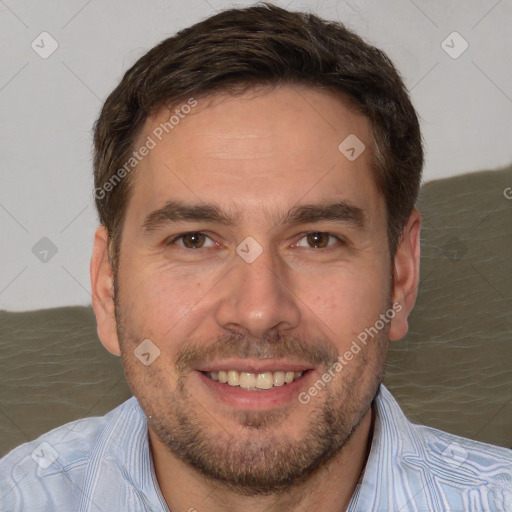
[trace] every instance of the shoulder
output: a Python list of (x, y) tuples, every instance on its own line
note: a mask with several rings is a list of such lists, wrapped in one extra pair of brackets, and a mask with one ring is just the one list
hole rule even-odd
[(450, 469), (454, 478), (462, 477), (467, 478), (472, 475), (476, 481), (493, 482), (507, 481), (512, 486), (512, 450), (507, 448), (473, 440), (452, 434), (427, 426), (411, 424), (417, 439), (421, 440), (425, 453), (429, 455), (429, 460), (434, 464), (443, 464)]
[(510, 477), (512, 482), (512, 450), (508, 448), (497, 446), (463, 437), (427, 426), (413, 423), (406, 418), (395, 399), (385, 387), (381, 386), (379, 397), (379, 413), (385, 434), (396, 446), (400, 446), (403, 453), (407, 460), (413, 461), (417, 458), (424, 460), (424, 465), (429, 465), (435, 468), (444, 467), (449, 469), (454, 478), (464, 475), (465, 480), (473, 474), (475, 479), (482, 479), (490, 481), (499, 474), (499, 479), (503, 480), (503, 476)]
[(36, 512), (40, 510), (65, 510), (78, 503), (81, 498), (80, 489), (84, 488), (91, 460), (101, 448), (102, 439), (109, 430), (113, 422), (128, 411), (133, 405), (133, 397), (104, 416), (87, 418), (71, 422), (46, 433), (34, 440), (23, 444), (12, 450), (0, 460), (0, 510), (10, 512), (25, 510)]
[(432, 495), (438, 495), (467, 510), (479, 510), (506, 511), (512, 510), (512, 450), (450, 434), (430, 427), (414, 425), (417, 436), (422, 441), (425, 467), (427, 465), (428, 485)]
[(411, 424), (413, 439), (417, 444), (417, 449), (404, 454), (401, 463), (415, 469), (417, 474), (421, 475), (428, 495), (441, 499), (446, 503), (450, 503), (453, 508), (460, 507), (464, 510), (481, 510), (504, 511), (512, 510), (512, 450), (458, 436), (427, 426)]
[[(409, 511), (412, 503), (425, 510), (438, 510), (442, 502), (444, 510), (491, 511), (512, 511), (512, 450), (462, 437), (430, 427), (411, 423), (403, 413), (398, 404), (386, 388), (382, 385), (376, 401), (377, 412), (375, 446), (369, 478), (383, 483), (378, 490), (378, 498), (382, 502), (391, 499), (399, 510)], [(383, 466), (389, 470), (383, 473)], [(389, 489), (393, 489), (392, 496)]]

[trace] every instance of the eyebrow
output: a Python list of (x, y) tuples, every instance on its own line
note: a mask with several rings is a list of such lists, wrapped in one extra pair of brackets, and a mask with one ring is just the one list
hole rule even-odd
[[(231, 227), (239, 224), (232, 215), (223, 211), (217, 206), (213, 204), (191, 204), (177, 200), (167, 201), (164, 206), (148, 214), (142, 225), (142, 234), (148, 234), (168, 224), (182, 221), (197, 222), (208, 222), (220, 224)], [(344, 200), (325, 204), (306, 204), (293, 207), (276, 223), (284, 225), (294, 225), (327, 221), (341, 222), (362, 229), (367, 226), (367, 216), (363, 209)]]

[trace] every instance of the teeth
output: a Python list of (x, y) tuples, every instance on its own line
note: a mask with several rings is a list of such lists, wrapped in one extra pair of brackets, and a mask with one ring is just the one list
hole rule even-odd
[(252, 390), (265, 390), (291, 383), (302, 376), (303, 372), (298, 372), (288, 371), (289, 372), (280, 371), (259, 373), (239, 372), (234, 370), (224, 371), (206, 373), (207, 376), (221, 383), (225, 383), (231, 386), (239, 386), (243, 389)]
[(273, 376), (272, 372), (264, 372), (266, 373), (262, 373), (258, 374), (256, 383), (256, 387), (259, 389), (269, 389), (273, 387)]
[(228, 384), (232, 386), (238, 386), (240, 383), (240, 373), (236, 371), (232, 370), (234, 371), (228, 371)]
[(284, 385), (285, 381), (285, 372), (281, 371), (276, 371), (278, 372), (274, 372), (273, 377), (273, 382), (274, 386), (280, 386)]
[[(256, 387), (257, 380), (257, 376), (253, 373), (241, 372), (240, 375), (239, 383), (240, 387), (247, 389)], [(231, 382), (228, 383), (231, 384)]]

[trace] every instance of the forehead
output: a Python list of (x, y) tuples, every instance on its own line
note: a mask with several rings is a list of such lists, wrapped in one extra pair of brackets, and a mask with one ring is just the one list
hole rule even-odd
[[(191, 202), (216, 203), (240, 212), (266, 211), (286, 205), (290, 207), (305, 199), (310, 203), (315, 200), (324, 201), (334, 196), (360, 202), (365, 209), (376, 208), (380, 198), (375, 186), (371, 169), (373, 137), (369, 121), (333, 94), (297, 86), (282, 86), (274, 89), (252, 90), (235, 97), (225, 94), (216, 94), (200, 99), (187, 99), (169, 109), (163, 107), (154, 117), (148, 118), (135, 144), (135, 149), (145, 144), (152, 146), (135, 171), (129, 211), (140, 215), (175, 198)], [(367, 148), (354, 160), (347, 157), (345, 140), (359, 152), (363, 146)]]

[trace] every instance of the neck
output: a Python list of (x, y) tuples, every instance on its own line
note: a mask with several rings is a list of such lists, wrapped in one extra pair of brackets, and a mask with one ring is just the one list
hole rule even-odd
[(326, 512), (336, 512), (345, 511), (355, 490), (359, 478), (366, 463), (373, 434), (374, 413), (370, 407), (340, 452), (306, 481), (282, 493), (265, 496), (249, 497), (241, 495), (236, 492), (208, 479), (175, 456), (158, 438), (150, 429), (149, 436), (156, 476), (163, 496), (171, 511), (210, 512), (233, 512), (243, 510), (254, 512), (279, 512), (304, 509)]

